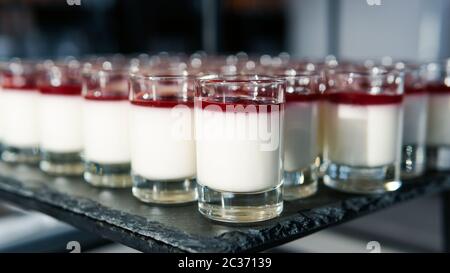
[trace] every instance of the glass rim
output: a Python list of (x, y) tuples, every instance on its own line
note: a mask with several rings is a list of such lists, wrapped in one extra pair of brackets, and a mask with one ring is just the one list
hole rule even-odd
[[(385, 68), (381, 67), (373, 67), (375, 68), (370, 68), (365, 71), (356, 71), (348, 69), (340, 70), (336, 70), (333, 74), (333, 75), (338, 76), (347, 75), (351, 75), (354, 77), (362, 78), (365, 77), (381, 77), (385, 78), (393, 75), (398, 76), (402, 76), (402, 71), (394, 69), (393, 70), (389, 70)], [(373, 72), (374, 69), (378, 70), (376, 71), (378, 72)]]
[(37, 64), (41, 63), (46, 59), (34, 58), (24, 58), (14, 57), (12, 58), (4, 58), (0, 59), (0, 64), (18, 63), (19, 64)]
[(201, 77), (196, 80), (202, 85), (224, 85), (237, 84), (235, 85), (242, 84), (262, 85), (269, 84), (285, 84), (287, 79), (280, 77), (267, 75), (253, 74), (236, 74), (234, 75), (215, 75), (215, 77), (208, 77), (209, 75), (205, 76), (208, 78)]
[(96, 68), (82, 68), (83, 71), (82, 72), (83, 76), (87, 76), (96, 75), (100, 73), (104, 73), (116, 75), (122, 75), (126, 77), (129, 77), (131, 73), (131, 68), (126, 68), (122, 67), (118, 68), (107, 69), (99, 67), (94, 67)]
[(168, 74), (164, 73), (158, 74), (159, 73), (151, 74), (152, 73), (147, 74), (137, 71), (139, 72), (128, 72), (130, 80), (147, 80), (151, 81), (164, 80), (196, 80), (200, 78), (206, 76), (204, 75), (200, 76), (187, 73), (185, 75), (181, 74)]
[(321, 77), (323, 76), (321, 72), (322, 71), (315, 70), (311, 71), (307, 70), (301, 70), (299, 71), (294, 69), (296, 74), (291, 74), (293, 75), (287, 74), (274, 74), (274, 77), (276, 77), (284, 79), (294, 79), (303, 77)]
[(387, 66), (385, 65), (381, 67), (385, 69), (389, 72), (392, 73), (392, 72), (407, 73), (415, 72), (424, 69), (425, 65), (425, 64), (408, 60), (400, 60), (392, 63), (391, 65)]
[(31, 72), (36, 72), (39, 70), (41, 63), (42, 65), (42, 60), (38, 59), (28, 59), (16, 58), (12, 58), (8, 60), (4, 60), (0, 61), (0, 72), (11, 71), (10, 65), (12, 64), (16, 64), (21, 66), (25, 68), (28, 72), (33, 71)]
[(75, 59), (68, 62), (60, 62), (48, 59), (38, 63), (38, 67), (39, 71), (45, 73), (52, 69), (56, 68), (62, 71), (68, 71), (79, 70), (80, 72), (81, 73), (85, 67), (84, 67), (86, 63), (80, 61)]

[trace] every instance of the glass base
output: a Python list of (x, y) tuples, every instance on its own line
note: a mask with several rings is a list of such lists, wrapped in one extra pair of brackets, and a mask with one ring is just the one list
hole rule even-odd
[(26, 164), (37, 165), (40, 159), (39, 154), (39, 150), (37, 147), (33, 148), (19, 148), (6, 145), (4, 145), (3, 148), (1, 155), (1, 158), (4, 162), (11, 163)]
[(147, 203), (166, 204), (181, 204), (196, 201), (197, 197), (196, 184), (195, 179), (189, 179), (189, 178), (178, 180), (155, 181), (149, 180), (141, 176), (133, 174), (132, 177), (133, 186), (132, 191), (133, 195), (140, 200)]
[(406, 179), (411, 178), (419, 177), (424, 173), (425, 169), (425, 148), (421, 145), (404, 145), (402, 148), (402, 154), (401, 173), (401, 177)]
[(313, 165), (300, 171), (294, 172), (284, 172), (284, 185), (283, 196), (284, 200), (292, 200), (305, 198), (311, 196), (317, 192), (318, 186), (318, 169), (316, 165)]
[(198, 204), (200, 213), (212, 220), (231, 223), (249, 223), (265, 221), (279, 216), (283, 209), (282, 184), (276, 187), (267, 191), (252, 193), (237, 193), (220, 191), (214, 190), (205, 186), (198, 184), (199, 200)]
[(358, 167), (336, 164), (330, 161), (324, 177), (324, 184), (334, 189), (344, 192), (362, 194), (379, 194), (397, 190), (401, 187), (402, 183), (399, 179), (399, 172), (397, 166), (394, 164), (387, 165), (379, 167)]
[(130, 174), (130, 163), (118, 164), (103, 164), (87, 161), (84, 164), (84, 171), (83, 176), (86, 182), (94, 186), (100, 187), (117, 188), (126, 188), (132, 186), (132, 182)]
[(427, 147), (427, 166), (429, 170), (438, 171), (450, 171), (450, 146), (429, 146), (431, 147)]
[(39, 166), (42, 171), (50, 175), (75, 176), (80, 176), (83, 174), (84, 168), (82, 163), (80, 153), (77, 152), (73, 153), (57, 153), (45, 151), (41, 151), (41, 160)]

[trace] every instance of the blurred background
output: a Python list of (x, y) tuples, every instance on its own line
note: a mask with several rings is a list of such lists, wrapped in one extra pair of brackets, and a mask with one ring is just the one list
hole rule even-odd
[[(167, 52), (184, 52), (189, 54), (199, 50), (217, 54), (230, 54), (242, 51), (252, 54), (275, 54), (286, 52), (297, 58), (321, 58), (330, 54), (346, 59), (377, 58), (385, 56), (409, 60), (429, 60), (450, 56), (450, 1), (446, 0), (192, 0), (156, 0), (148, 1), (126, 0), (1, 0), (0, 5), (0, 58), (5, 59), (13, 57), (40, 58), (119, 53), (127, 54)], [(379, 241), (383, 252), (443, 252), (443, 224), (441, 195), (414, 201), (313, 235), (271, 250), (273, 252), (368, 252), (367, 243), (371, 241)], [(83, 232), (39, 213), (22, 210), (3, 203), (0, 207), (0, 252), (11, 251), (16, 252), (67, 251), (67, 242), (78, 241), (83, 245), (83, 251), (104, 252), (135, 252), (135, 250), (107, 241), (88, 233)]]
[(0, 57), (56, 57), (70, 55), (77, 56), (91, 54), (124, 53), (154, 53), (162, 51), (191, 53), (201, 50), (211, 53), (234, 53), (241, 51), (258, 54), (273, 54), (288, 51), (292, 56), (317, 58), (332, 54), (342, 58), (356, 58), (390, 56), (405, 59), (429, 60), (449, 55), (450, 31), (450, 18), (446, 15), (450, 9), (450, 2), (446, 0), (213, 0), (157, 0), (149, 1), (127, 0), (1, 0), (0, 5)]

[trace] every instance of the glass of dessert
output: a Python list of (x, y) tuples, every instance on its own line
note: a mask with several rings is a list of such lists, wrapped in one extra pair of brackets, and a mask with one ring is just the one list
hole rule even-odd
[(326, 169), (326, 165), (324, 153), (326, 152), (325, 146), (326, 146), (325, 132), (326, 130), (326, 118), (327, 102), (324, 93), (328, 84), (328, 79), (332, 85), (333, 74), (338, 70), (340, 70), (343, 65), (339, 66), (338, 62), (334, 56), (331, 55), (326, 57), (324, 61), (316, 63), (309, 62), (304, 66), (310, 71), (317, 71), (323, 78), (325, 85), (320, 91), (319, 108), (319, 120), (317, 142), (319, 154), (317, 164), (319, 167), (319, 177), (323, 177)]
[(279, 216), (283, 209), (282, 186), (283, 182), (284, 122), (284, 113), (285, 101), (284, 94), (286, 86), (284, 79), (256, 76), (222, 76), (203, 78), (197, 81), (195, 99), (195, 111), (197, 150), (197, 178), (199, 198), (199, 211), (209, 219), (225, 222), (241, 223), (263, 221)]
[(286, 81), (286, 90), (285, 97), (286, 101), (285, 112), (284, 165), (284, 200), (290, 200), (304, 198), (312, 195), (317, 192), (318, 184), (318, 166), (317, 162), (319, 154), (318, 131), (319, 127), (320, 95), (320, 87), (324, 86), (318, 73), (305, 71), (287, 70), (283, 77)]
[(45, 62), (39, 78), (38, 87), (40, 92), (39, 103), (39, 114), (40, 150), (41, 156), (40, 169), (45, 172), (52, 175), (77, 176), (83, 174), (83, 165), (81, 161), (81, 153), (83, 149), (82, 126), (82, 78), (81, 74), (82, 68), (79, 61), (73, 59), (62, 63), (54, 63), (50, 61)]
[(397, 69), (403, 73), (405, 78), (404, 97), (404, 110), (403, 133), (401, 166), (402, 170), (401, 174), (402, 178), (412, 178), (417, 177), (423, 174), (425, 170), (425, 158), (427, 123), (428, 95), (426, 89), (424, 78), (424, 70), (421, 65), (407, 64), (400, 62), (395, 65)]
[(431, 63), (427, 65), (427, 89), (429, 96), (428, 115), (427, 138), (427, 166), (430, 170), (443, 171), (450, 171), (450, 124), (449, 120), (450, 114), (450, 59), (446, 60), (446, 61), (438, 63)]
[(5, 162), (35, 164), (39, 163), (39, 148), (38, 115), (38, 104), (39, 94), (36, 83), (37, 77), (37, 64), (33, 62), (25, 62), (18, 59), (3, 63), (1, 70), (1, 96), (2, 103), (0, 109), (0, 114), (2, 126), (2, 136), (3, 148), (1, 157)]
[(130, 125), (131, 163), (133, 187), (132, 189), (133, 195), (141, 201), (150, 203), (173, 204), (191, 202), (197, 200), (197, 195), (195, 179), (196, 175), (196, 166), (194, 128), (193, 91), (194, 77), (173, 72), (168, 75), (163, 75), (154, 73), (148, 74), (144, 70), (130, 75)]
[(395, 71), (386, 71), (376, 66), (365, 72), (350, 72), (340, 71), (328, 76), (328, 89), (325, 93), (326, 104), (325, 131), (325, 150), (324, 154), (327, 167), (324, 177), (324, 183), (329, 187), (346, 192), (367, 194), (394, 191), (401, 187), (400, 169), (403, 111), (403, 79), (402, 74)]
[(130, 67), (125, 65), (121, 65), (114, 62), (106, 61), (87, 69), (83, 74), (83, 122), (84, 150), (83, 154), (84, 168), (84, 180), (95, 186), (106, 187), (131, 187), (130, 167), (131, 163), (129, 131), (129, 124), (128, 77), (130, 71)]

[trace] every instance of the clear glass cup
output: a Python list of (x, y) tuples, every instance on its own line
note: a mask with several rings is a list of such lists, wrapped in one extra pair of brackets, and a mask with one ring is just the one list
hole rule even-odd
[(35, 164), (39, 163), (39, 143), (38, 120), (38, 104), (39, 94), (36, 83), (37, 71), (37, 65), (33, 62), (25, 62), (18, 59), (3, 63), (1, 70), (1, 101), (0, 114), (2, 129), (2, 138), (3, 148), (1, 157), (5, 162)]
[(284, 95), (286, 86), (284, 80), (277, 78), (254, 76), (225, 76), (223, 77), (203, 78), (197, 81), (195, 104), (195, 111), (197, 150), (197, 178), (199, 198), (198, 203), (200, 212), (206, 217), (216, 221), (240, 223), (264, 221), (279, 216), (283, 209), (282, 187), (283, 183), (284, 119), (285, 100)]
[(431, 170), (442, 171), (450, 171), (450, 124), (449, 120), (450, 114), (450, 59), (446, 60), (447, 61), (431, 63), (427, 65), (427, 89), (429, 96), (428, 115), (427, 138), (427, 168)]
[(83, 153), (84, 171), (83, 176), (85, 181), (95, 186), (106, 187), (132, 187), (130, 172), (131, 168), (131, 163), (129, 129), (129, 112), (130, 104), (128, 100), (128, 84), (129, 66), (115, 65), (108, 61), (104, 61), (99, 67), (95, 67), (86, 71), (83, 76), (83, 123), (84, 149)]
[(39, 110), (40, 150), (41, 158), (39, 166), (42, 171), (52, 175), (75, 176), (83, 175), (83, 165), (81, 159), (81, 153), (83, 149), (82, 126), (82, 68), (80, 63), (76, 60), (71, 60), (66, 62), (57, 64), (50, 61), (44, 63), (42, 72), (39, 77), (38, 86), (40, 92), (39, 105)]
[(426, 168), (426, 144), (427, 122), (428, 100), (428, 96), (423, 75), (424, 68), (419, 65), (400, 63), (395, 64), (396, 69), (404, 73), (405, 80), (404, 99), (404, 110), (403, 133), (401, 166), (402, 170), (401, 177), (406, 179), (417, 177), (423, 174)]
[(327, 167), (324, 176), (324, 183), (331, 188), (347, 192), (367, 194), (394, 191), (400, 188), (402, 184), (400, 180), (400, 168), (403, 121), (403, 76), (396, 71), (387, 72), (375, 67), (368, 72), (339, 72), (329, 76), (328, 82), (329, 86), (325, 96), (326, 101), (325, 134), (325, 163)]
[[(355, 65), (350, 65), (346, 63), (340, 65), (337, 60), (334, 56), (330, 55), (325, 58), (325, 60), (318, 62), (309, 62), (301, 64), (300, 65), (309, 71), (317, 71), (323, 78), (325, 82), (325, 86), (319, 91), (323, 94), (326, 90), (327, 85), (329, 80), (332, 85), (334, 75), (337, 71), (351, 67), (353, 69), (360, 69), (359, 66), (355, 68)], [(319, 177), (323, 177), (326, 169), (326, 165), (324, 159), (325, 158), (324, 153), (326, 152), (325, 148), (326, 114), (326, 105), (327, 103), (324, 96), (321, 95), (319, 105), (319, 116), (318, 135), (317, 139), (319, 152), (318, 162), (317, 163), (319, 166)]]
[(133, 195), (141, 201), (150, 203), (173, 204), (191, 202), (197, 200), (197, 195), (195, 179), (196, 173), (195, 141), (194, 136), (193, 86), (194, 78), (189, 76), (166, 76), (148, 75), (143, 72), (131, 74), (130, 81), (130, 127), (131, 161), (133, 188), (132, 189)]
[[(285, 129), (284, 172), (284, 200), (291, 200), (308, 197), (316, 193), (318, 188), (318, 167), (319, 147), (318, 138), (320, 106), (321, 104), (320, 87), (323, 86), (322, 77), (317, 73), (304, 71), (300, 72), (292, 71), (291, 75), (282, 77), (286, 80), (286, 86)], [(288, 75), (290, 71), (286, 71)]]

